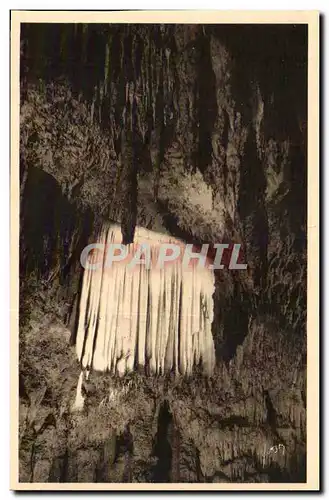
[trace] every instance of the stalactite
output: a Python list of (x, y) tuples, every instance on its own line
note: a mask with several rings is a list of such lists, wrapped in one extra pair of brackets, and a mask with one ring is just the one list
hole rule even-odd
[[(128, 246), (128, 260), (113, 263), (111, 267), (105, 267), (107, 253), (102, 254), (102, 267), (97, 270), (85, 269), (80, 304), (80, 314), (77, 333), (76, 352), (83, 369), (92, 369), (104, 372), (109, 371), (121, 376), (137, 367), (148, 367), (151, 374), (163, 374), (171, 370), (184, 375), (191, 375), (194, 364), (201, 365), (204, 373), (211, 374), (215, 364), (215, 354), (211, 328), (213, 317), (213, 306), (214, 278), (212, 270), (192, 266), (183, 269), (181, 260), (167, 263), (163, 269), (156, 266), (160, 242), (175, 243), (184, 246), (182, 242), (164, 235), (137, 227), (134, 242)], [(127, 264), (134, 254), (138, 245), (143, 242), (150, 244), (151, 258), (151, 267), (139, 263), (131, 269)], [(98, 242), (103, 245), (122, 242), (120, 226), (112, 226), (104, 229)], [(91, 264), (96, 262), (96, 253), (91, 259)]]

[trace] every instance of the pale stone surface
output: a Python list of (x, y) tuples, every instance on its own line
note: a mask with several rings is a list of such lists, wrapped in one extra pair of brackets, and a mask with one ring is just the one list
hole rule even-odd
[[(115, 372), (121, 376), (134, 369), (135, 365), (149, 366), (151, 373), (158, 374), (173, 370), (182, 374), (191, 374), (193, 365), (201, 363), (204, 371), (210, 375), (216, 362), (211, 327), (213, 316), (214, 275), (212, 270), (195, 266), (183, 270), (181, 259), (168, 263), (162, 270), (155, 267), (158, 257), (160, 242), (176, 243), (183, 246), (183, 242), (162, 234), (136, 227), (134, 244), (129, 245), (128, 261), (116, 263), (109, 268), (103, 266), (100, 270), (85, 270), (80, 306), (80, 314), (76, 345), (76, 351), (83, 368)], [(150, 244), (152, 265), (149, 270), (143, 265), (137, 265), (131, 269), (126, 264), (134, 254), (137, 244), (146, 241)], [(98, 243), (121, 242), (121, 231), (119, 226), (113, 225), (103, 230)], [(104, 263), (107, 255), (102, 257)]]

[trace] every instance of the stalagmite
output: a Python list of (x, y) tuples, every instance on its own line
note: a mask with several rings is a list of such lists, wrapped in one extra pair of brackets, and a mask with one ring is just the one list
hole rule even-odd
[(78, 411), (82, 409), (84, 405), (84, 399), (85, 399), (82, 394), (83, 375), (84, 375), (82, 371), (81, 371), (78, 382), (77, 386), (76, 395), (75, 401), (72, 408), (74, 412), (75, 411)]
[[(206, 374), (211, 374), (215, 363), (215, 354), (211, 328), (213, 317), (213, 307), (214, 277), (212, 269), (192, 265), (185, 269), (182, 265), (182, 259), (166, 262), (163, 268), (157, 266), (160, 243), (173, 243), (183, 248), (185, 243), (166, 235), (136, 227), (134, 243), (128, 246), (126, 259), (119, 262), (117, 257), (113, 257), (112, 265), (108, 266), (107, 251), (89, 254), (88, 264), (98, 265), (98, 269), (85, 269), (80, 302), (76, 346), (77, 355), (83, 370), (107, 371), (121, 375), (143, 366), (150, 374), (161, 374), (172, 371), (185, 375), (191, 375), (194, 365), (200, 365)], [(122, 238), (120, 226), (112, 225), (103, 229), (98, 241), (106, 250), (108, 245), (121, 242)], [(134, 253), (139, 245), (147, 241), (151, 254), (151, 265), (147, 265), (147, 257), (142, 255), (138, 264), (130, 267)]]

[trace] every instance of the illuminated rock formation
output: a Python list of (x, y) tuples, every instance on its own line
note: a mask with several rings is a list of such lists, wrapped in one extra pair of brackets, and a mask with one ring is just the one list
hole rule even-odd
[[(161, 374), (172, 371), (185, 375), (190, 375), (194, 365), (200, 365), (206, 374), (211, 374), (215, 363), (215, 354), (211, 328), (213, 317), (213, 308), (214, 276), (212, 270), (199, 266), (183, 267), (181, 259), (170, 262), (160, 269), (154, 264), (158, 258), (160, 242), (173, 243), (183, 246), (182, 242), (164, 235), (136, 227), (134, 243), (128, 246), (128, 261), (132, 255), (137, 244), (147, 242), (150, 248), (152, 265), (149, 269), (141, 263), (130, 269), (126, 261), (114, 263), (111, 267), (106, 267), (106, 253), (102, 252), (91, 256), (92, 263), (98, 262), (100, 269), (95, 270), (85, 269), (80, 304), (80, 309), (76, 345), (76, 351), (83, 369), (116, 373), (121, 376), (137, 368), (144, 367), (149, 374)], [(114, 242), (121, 243), (121, 231), (119, 226), (112, 226), (104, 229), (98, 243), (106, 246)]]

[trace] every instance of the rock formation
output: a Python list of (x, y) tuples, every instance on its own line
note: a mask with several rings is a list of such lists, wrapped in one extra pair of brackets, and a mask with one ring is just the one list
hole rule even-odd
[[(162, 374), (173, 370), (184, 375), (191, 375), (194, 364), (201, 364), (205, 373), (210, 375), (214, 369), (215, 355), (211, 327), (213, 316), (214, 275), (212, 270), (197, 266), (183, 267), (181, 259), (157, 269), (157, 256), (161, 242), (174, 243), (182, 245), (181, 241), (137, 227), (133, 244), (128, 245), (128, 258), (132, 253), (137, 244), (149, 241), (152, 264), (148, 270), (145, 264), (136, 265), (130, 269), (126, 261), (114, 263), (109, 267), (105, 267), (107, 256), (105, 250), (102, 255), (99, 269), (85, 269), (79, 309), (79, 319), (76, 343), (77, 354), (83, 369), (117, 373), (121, 376), (139, 366), (148, 368), (150, 374)], [(102, 230), (99, 242), (105, 246), (114, 242), (121, 242), (121, 228), (116, 225)]]
[[(21, 34), (21, 72), (20, 161), (21, 176), (20, 245), (20, 473), (21, 481), (80, 482), (139, 482), (170, 481), (221, 482), (305, 481), (306, 433), (306, 366), (307, 64), (307, 25), (118, 25), (116, 24), (23, 24)], [(79, 259), (86, 244), (102, 241), (119, 231), (107, 221), (115, 221), (121, 229), (122, 243), (132, 249), (146, 229), (155, 240), (163, 236), (187, 244), (242, 243), (246, 270), (184, 274), (178, 264), (161, 272), (140, 267), (135, 275), (116, 265), (111, 273), (83, 271)], [(83, 412), (71, 412), (79, 379), (77, 407), (84, 405)], [(210, 377), (200, 373), (197, 360)], [(193, 297), (188, 295), (193, 280)]]

